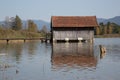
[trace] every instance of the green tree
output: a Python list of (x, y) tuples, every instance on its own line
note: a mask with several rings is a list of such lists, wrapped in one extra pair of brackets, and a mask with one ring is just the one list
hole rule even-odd
[(103, 22), (102, 22), (98, 25), (103, 26), (104, 26)]
[(16, 15), (15, 20), (13, 23), (12, 29), (14, 30), (18, 30), (17, 31), (22, 29), (22, 22), (18, 15)]
[(28, 20), (28, 31), (33, 32), (37, 32), (38, 28), (37, 30), (37, 26), (32, 20)]
[(102, 23), (99, 24), (100, 30), (100, 34), (104, 34), (104, 24)]
[(110, 22), (108, 22), (107, 25), (107, 34), (112, 34), (112, 27)]
[(119, 30), (120, 26), (114, 23), (111, 24), (112, 28), (112, 33), (114, 34), (119, 33)]
[(104, 26), (103, 29), (103, 34), (107, 34), (107, 26)]
[(109, 32), (108, 30), (109, 34), (112, 34), (113, 30), (111, 23), (109, 26)]
[(99, 35), (100, 33), (100, 27), (98, 27), (100, 26), (96, 27), (96, 35)]
[(110, 22), (107, 22), (106, 26), (107, 28), (107, 34), (109, 34), (109, 28)]

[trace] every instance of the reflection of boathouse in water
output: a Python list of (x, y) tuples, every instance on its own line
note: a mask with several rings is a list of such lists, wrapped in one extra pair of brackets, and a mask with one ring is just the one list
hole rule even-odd
[(54, 43), (53, 46), (52, 51), (52, 55), (51, 59), (53, 67), (61, 67), (65, 65), (71, 67), (69, 66), (74, 66), (74, 65), (82, 67), (95, 67), (97, 63), (97, 59), (94, 54), (93, 45), (88, 44), (84, 43), (83, 44), (81, 43)]
[(80, 41), (84, 40), (87, 41), (85, 40), (92, 42), (94, 37), (94, 28), (97, 27), (98, 27), (97, 20), (96, 21), (96, 16), (52, 16), (51, 21), (51, 30), (52, 32), (51, 36), (52, 34), (51, 38), (52, 36), (51, 40), (55, 42), (56, 41)]

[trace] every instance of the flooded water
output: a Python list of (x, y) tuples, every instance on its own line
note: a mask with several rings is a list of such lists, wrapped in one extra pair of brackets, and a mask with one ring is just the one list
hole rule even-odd
[[(120, 80), (120, 38), (96, 38), (94, 44), (82, 43), (57, 43), (53, 44), (47, 43), (42, 43), (39, 41), (34, 41), (13, 43), (5, 44), (7, 43), (0, 43), (0, 80)], [(107, 51), (104, 55), (100, 56), (100, 54), (99, 45), (103, 45), (106, 49)]]

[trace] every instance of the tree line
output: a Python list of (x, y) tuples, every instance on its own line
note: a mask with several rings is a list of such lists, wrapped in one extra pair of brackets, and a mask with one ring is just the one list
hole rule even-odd
[[(14, 17), (9, 18), (5, 18), (7, 19), (3, 22), (6, 24), (3, 25), (4, 27), (5, 28), (9, 29), (7, 28), (17, 31), (25, 29), (23, 27), (23, 25), (22, 21), (18, 15), (16, 15), (14, 19)], [(28, 20), (25, 26), (26, 28), (27, 26), (26, 30), (30, 31), (31, 32), (35, 32), (44, 30), (43, 32), (48, 31), (46, 26), (44, 25), (41, 30), (38, 30), (38, 26), (35, 24), (33, 20)], [(45, 30), (43, 29), (47, 29)], [(1, 26), (2, 26), (2, 25), (1, 24)], [(46, 28), (44, 28), (44, 27), (45, 27)]]
[(0, 38), (11, 37), (44, 37), (46, 33), (48, 33), (47, 27), (44, 25), (41, 30), (38, 30), (38, 26), (35, 24), (33, 20), (28, 20), (25, 26), (26, 28), (23, 27), (23, 24), (21, 19), (17, 14), (14, 19), (14, 17), (9, 18), (5, 18), (7, 19), (3, 22), (6, 23), (4, 25), (0, 25)]
[(106, 24), (102, 23), (100, 23), (98, 27), (96, 27), (95, 31), (96, 35), (100, 35), (113, 34), (120, 34), (120, 25), (114, 24), (116, 23), (107, 22)]

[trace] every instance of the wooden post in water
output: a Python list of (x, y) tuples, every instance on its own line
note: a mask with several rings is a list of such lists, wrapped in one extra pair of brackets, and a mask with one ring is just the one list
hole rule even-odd
[(6, 40), (8, 45), (9, 42), (9, 39)]
[(24, 44), (26, 42), (25, 38), (24, 40)]
[(104, 57), (106, 52), (106, 48), (104, 47), (102, 46), (104, 45), (99, 45), (100, 51), (100, 58), (103, 58)]

